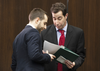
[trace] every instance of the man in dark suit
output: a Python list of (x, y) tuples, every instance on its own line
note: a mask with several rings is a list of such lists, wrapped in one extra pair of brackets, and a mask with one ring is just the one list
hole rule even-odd
[(39, 8), (36, 8), (32, 10), (29, 15), (29, 22), (25, 28), (17, 35), (13, 43), (13, 52), (12, 59), (12, 63), (11, 67), (13, 71), (44, 71), (44, 64), (47, 63), (48, 63), (53, 60), (55, 56), (46, 52), (42, 52), (42, 45), (40, 36), (39, 32), (40, 32), (47, 27), (46, 26), (46, 25), (48, 18), (46, 14), (43, 10)]
[(65, 31), (64, 32), (64, 38), (65, 38), (64, 42), (64, 46), (69, 49), (78, 54), (79, 56), (78, 60), (77, 58), (74, 62), (72, 62), (68, 60), (65, 61), (65, 65), (60, 64), (60, 66), (57, 64), (59, 64), (58, 62), (54, 60), (50, 63), (45, 65), (45, 71), (76, 71), (77, 68), (81, 66), (84, 61), (85, 56), (84, 45), (84, 34), (83, 30), (77, 27), (72, 26), (68, 24), (66, 20), (67, 20), (68, 14), (66, 11), (67, 11), (65, 5), (62, 3), (56, 3), (52, 5), (51, 10), (53, 21), (54, 24), (48, 26), (47, 29), (43, 30), (41, 33), (42, 42), (44, 42), (44, 40), (46, 40), (50, 42), (55, 44), (59, 44), (59, 41), (62, 34), (58, 31), (61, 30)]

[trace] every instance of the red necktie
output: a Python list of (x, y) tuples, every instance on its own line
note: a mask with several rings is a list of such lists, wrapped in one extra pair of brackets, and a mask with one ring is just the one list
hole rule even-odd
[[(61, 34), (59, 41), (59, 45), (63, 45), (64, 47), (65, 38), (64, 34), (64, 30), (59, 30), (59, 31)], [(63, 71), (62, 68), (62, 64), (60, 63), (58, 63), (58, 71)]]

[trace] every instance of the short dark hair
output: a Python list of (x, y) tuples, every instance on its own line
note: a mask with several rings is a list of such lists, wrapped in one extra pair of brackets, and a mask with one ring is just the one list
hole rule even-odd
[(43, 20), (44, 19), (44, 15), (47, 15), (47, 13), (43, 10), (40, 8), (35, 8), (30, 12), (29, 17), (29, 21), (31, 21), (38, 17), (41, 19), (39, 20)]
[(58, 2), (54, 4), (52, 4), (51, 10), (50, 8), (51, 12), (56, 13), (60, 11), (62, 11), (63, 15), (65, 16), (67, 12), (67, 8), (66, 7), (63, 3), (59, 2)]

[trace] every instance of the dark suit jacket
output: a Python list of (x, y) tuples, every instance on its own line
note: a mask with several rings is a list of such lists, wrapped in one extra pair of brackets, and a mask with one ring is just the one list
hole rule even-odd
[(42, 51), (42, 45), (40, 36), (39, 32), (35, 29), (34, 29), (30, 26), (26, 26), (16, 37), (13, 43), (13, 52), (12, 59), (12, 63), (11, 67), (13, 71), (44, 71), (44, 63), (46, 63), (50, 62), (51, 59), (49, 55), (47, 54), (43, 54)]
[[(63, 65), (63, 71), (76, 71), (76, 69), (80, 66), (81, 66), (84, 61), (85, 56), (84, 45), (84, 33), (82, 29), (69, 25), (68, 26), (66, 37), (64, 46), (71, 50), (80, 55), (80, 57), (79, 58), (75, 60), (75, 64), (76, 64), (74, 68), (72, 69), (68, 69), (66, 65)], [(49, 25), (51, 26), (48, 26), (46, 30), (42, 31), (41, 34), (42, 41), (43, 43), (45, 39), (46, 40), (52, 43), (57, 44), (58, 44), (57, 37), (57, 35), (56, 30), (54, 25)], [(50, 63), (46, 65), (45, 66), (45, 71), (57, 71), (57, 63), (58, 62), (54, 61)]]

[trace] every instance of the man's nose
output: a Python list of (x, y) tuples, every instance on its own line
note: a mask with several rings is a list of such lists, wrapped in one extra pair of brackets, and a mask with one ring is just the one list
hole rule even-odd
[(54, 21), (57, 23), (58, 23), (58, 20)]
[(45, 25), (44, 28), (45, 29), (48, 27)]

